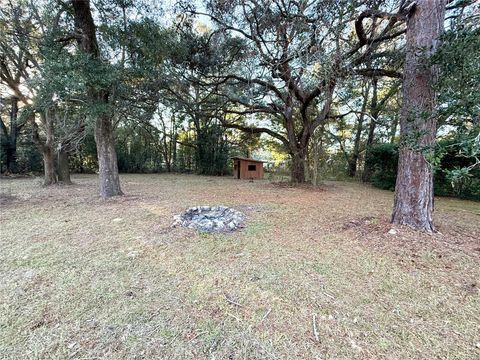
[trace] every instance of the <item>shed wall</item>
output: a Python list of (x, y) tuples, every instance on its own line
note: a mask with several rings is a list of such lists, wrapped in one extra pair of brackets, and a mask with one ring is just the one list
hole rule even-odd
[[(262, 179), (264, 174), (263, 167), (263, 163), (259, 162), (250, 161), (246, 160), (236, 159), (234, 162), (234, 178), (247, 179)], [(249, 166), (255, 166), (255, 170), (249, 170)], [(240, 176), (238, 177), (238, 166), (240, 166)]]

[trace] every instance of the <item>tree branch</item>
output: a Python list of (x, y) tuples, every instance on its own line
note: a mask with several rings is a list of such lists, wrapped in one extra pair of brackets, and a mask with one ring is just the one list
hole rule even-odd
[(245, 126), (238, 124), (229, 123), (224, 120), (221, 120), (222, 125), (227, 128), (237, 129), (241, 131), (253, 134), (265, 133), (279, 140), (287, 147), (289, 146), (288, 140), (285, 137), (278, 133), (267, 128), (259, 127), (251, 127)]
[(361, 75), (368, 77), (383, 77), (381, 76), (388, 77), (401, 79), (403, 78), (403, 74), (398, 72), (394, 70), (382, 69), (372, 68), (369, 68), (365, 69), (355, 69), (353, 70), (354, 74)]

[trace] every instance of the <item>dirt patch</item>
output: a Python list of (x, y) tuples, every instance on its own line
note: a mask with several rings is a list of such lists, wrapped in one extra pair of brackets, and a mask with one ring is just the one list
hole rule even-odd
[(7, 205), (13, 203), (16, 199), (16, 197), (11, 195), (5, 194), (0, 193), (0, 205), (2, 206)]
[(456, 255), (460, 252), (470, 257), (480, 258), (480, 238), (479, 238), (465, 230), (461, 231), (458, 227), (449, 227), (439, 226), (438, 231), (434, 233), (429, 233), (415, 230), (407, 226), (392, 225), (387, 218), (378, 218), (369, 216), (351, 220), (343, 225), (343, 230), (348, 232), (352, 237), (373, 248), (395, 254), (417, 254), (420, 252), (429, 252), (436, 253), (439, 257), (452, 255)]

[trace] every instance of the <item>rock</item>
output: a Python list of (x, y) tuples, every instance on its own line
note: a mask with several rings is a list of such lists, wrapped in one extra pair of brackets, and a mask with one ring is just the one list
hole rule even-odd
[(202, 221), (197, 224), (199, 224), (197, 228), (200, 230), (209, 231), (213, 230), (214, 226), (214, 222), (209, 220), (205, 220), (207, 221)]
[(397, 233), (397, 231), (396, 230), (392, 228), (392, 230), (391, 228), (388, 232), (388, 234), (392, 235), (396, 235)]
[(182, 214), (174, 216), (174, 220), (170, 227), (182, 226), (207, 232), (233, 231), (241, 227), (243, 220), (243, 214), (234, 209), (223, 206), (196, 206), (187, 209)]
[(225, 226), (224, 222), (222, 220), (217, 219), (213, 220), (214, 223), (214, 227), (217, 229), (223, 229)]

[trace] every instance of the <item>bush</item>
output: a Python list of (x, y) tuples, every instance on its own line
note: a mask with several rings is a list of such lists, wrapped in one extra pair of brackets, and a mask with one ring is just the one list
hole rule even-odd
[[(15, 163), (13, 165), (13, 171), (20, 174), (33, 173), (38, 173), (43, 171), (43, 163), (42, 156), (38, 149), (33, 142), (30, 128), (27, 124), (17, 138)], [(10, 140), (4, 134), (0, 134), (0, 171), (3, 173), (6, 169), (6, 164), (7, 150)]]
[[(480, 169), (471, 170), (468, 175), (462, 177), (461, 181), (452, 182), (451, 175), (462, 170), (472, 164), (474, 160), (461, 155), (455, 139), (440, 140), (437, 148), (442, 149), (443, 153), (439, 166), (436, 170), (434, 176), (434, 193), (438, 196), (453, 196), (461, 198), (480, 201)], [(394, 190), (395, 186), (398, 163), (398, 144), (378, 144), (369, 148), (366, 153), (365, 166), (372, 168), (372, 175), (370, 179), (373, 186), (383, 189)]]
[(444, 153), (441, 159), (440, 168), (435, 172), (434, 191), (436, 195), (445, 196), (455, 196), (467, 199), (480, 200), (480, 168), (473, 169), (467, 173), (465, 169), (475, 163), (473, 158), (466, 155), (469, 151), (465, 151), (465, 142), (455, 138), (443, 140), (439, 142), (439, 147)]
[(383, 189), (394, 190), (395, 186), (398, 163), (398, 144), (384, 143), (386, 144), (381, 144), (375, 145), (367, 149), (365, 160), (365, 167), (371, 169), (372, 173), (370, 179), (371, 183), (376, 187)]

